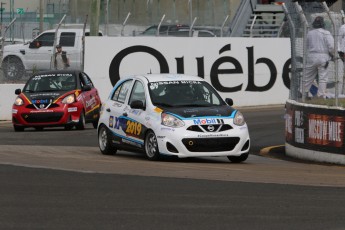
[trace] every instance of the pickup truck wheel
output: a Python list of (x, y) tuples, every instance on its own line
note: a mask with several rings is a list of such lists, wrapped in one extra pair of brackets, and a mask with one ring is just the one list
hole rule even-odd
[(10, 80), (18, 80), (22, 78), (24, 76), (25, 70), (24, 66), (21, 60), (17, 57), (7, 57), (4, 61), (2, 65), (5, 78), (9, 79)]

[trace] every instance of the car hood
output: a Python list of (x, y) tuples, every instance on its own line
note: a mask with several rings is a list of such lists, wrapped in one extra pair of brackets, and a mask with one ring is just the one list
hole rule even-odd
[[(23, 93), (30, 101), (31, 103), (38, 104), (42, 104), (51, 103), (57, 99), (61, 96), (67, 92), (65, 91), (56, 91), (52, 92), (44, 92), (26, 93), (28, 92)], [(38, 100), (40, 101), (37, 101)]]
[(15, 44), (5, 45), (3, 51), (4, 49), (4, 53), (10, 51), (14, 51), (18, 52), (22, 49), (23, 49), (28, 46), (26, 43), (24, 44)]
[(184, 118), (197, 117), (217, 116), (221, 117), (222, 116), (230, 116), (235, 110), (235, 109), (229, 106), (225, 105), (223, 106), (203, 107), (186, 107), (164, 108), (164, 112), (169, 112), (180, 116)]

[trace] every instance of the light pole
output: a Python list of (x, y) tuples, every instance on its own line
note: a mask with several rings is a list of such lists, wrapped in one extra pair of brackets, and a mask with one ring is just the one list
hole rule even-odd
[(1, 2), (0, 6), (1, 4), (0, 8), (1, 7), (0, 9), (1, 13), (0, 11), (1, 16), (0, 29), (0, 36), (2, 36), (2, 30), (3, 16), (3, 5), (7, 4), (2, 2)]

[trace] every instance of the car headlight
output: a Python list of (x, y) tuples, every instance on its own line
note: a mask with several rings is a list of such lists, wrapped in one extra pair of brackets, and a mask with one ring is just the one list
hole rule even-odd
[(18, 96), (15, 100), (14, 104), (18, 106), (25, 104), (24, 103), (23, 99), (22, 98)]
[(244, 117), (241, 112), (237, 111), (235, 116), (234, 119), (234, 124), (240, 126), (244, 125), (245, 123), (245, 121)]
[(172, 115), (164, 113), (162, 113), (161, 117), (162, 121), (162, 125), (175, 128), (182, 127), (185, 125), (183, 121), (176, 117)]
[(62, 100), (62, 103), (66, 104), (70, 104), (75, 102), (75, 95), (73, 94), (71, 94), (67, 96)]

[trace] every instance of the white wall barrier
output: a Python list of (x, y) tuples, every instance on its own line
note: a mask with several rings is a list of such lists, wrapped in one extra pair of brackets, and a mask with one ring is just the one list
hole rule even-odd
[(0, 121), (3, 120), (10, 120), (12, 119), (11, 114), (12, 116), (12, 106), (17, 95), (15, 95), (15, 89), (24, 87), (24, 84), (0, 84)]
[[(282, 104), (288, 99), (289, 90), (288, 89), (291, 65), (290, 60), (291, 55), (289, 38), (191, 38), (169, 37), (87, 37), (85, 47), (85, 71), (92, 79), (95, 85), (99, 90), (102, 100), (106, 99), (114, 83), (120, 78), (126, 75), (167, 72), (172, 73), (182, 73), (200, 76), (204, 78), (218, 90), (223, 98), (229, 97), (233, 99), (235, 106), (252, 106)], [(0, 86), (0, 120), (11, 120), (11, 107), (15, 98), (14, 89), (24, 86), (4, 84)]]

